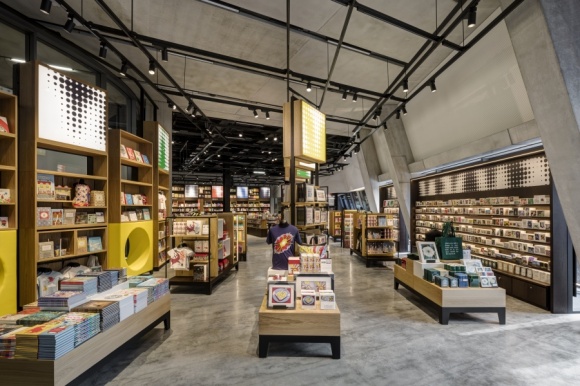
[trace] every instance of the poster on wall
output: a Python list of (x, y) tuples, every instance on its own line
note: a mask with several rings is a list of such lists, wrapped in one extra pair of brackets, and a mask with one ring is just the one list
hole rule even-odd
[(236, 197), (239, 199), (248, 199), (248, 187), (237, 187)]
[(100, 151), (107, 151), (107, 97), (105, 91), (72, 79), (67, 76), (44, 65), (38, 65), (38, 134), (39, 138)]
[(223, 186), (212, 186), (212, 198), (220, 199), (223, 198)]
[(261, 186), (259, 195), (260, 199), (270, 199), (270, 193), (271, 195), (270, 187), (262, 187)]
[(169, 158), (171, 154), (169, 135), (161, 126), (158, 126), (159, 134), (159, 151), (158, 164), (159, 168), (168, 172), (170, 163)]
[(185, 185), (185, 189), (184, 192), (185, 198), (198, 198), (198, 185)]

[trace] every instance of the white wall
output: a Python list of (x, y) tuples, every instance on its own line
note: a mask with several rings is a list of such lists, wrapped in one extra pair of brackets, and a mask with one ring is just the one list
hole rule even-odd
[(356, 156), (347, 159), (349, 160), (345, 161), (351, 163), (342, 170), (343, 171), (337, 172), (332, 176), (324, 177), (320, 177), (319, 180), (320, 186), (329, 186), (329, 193), (338, 193), (351, 191), (351, 190), (364, 187), (364, 183), (362, 178), (358, 161)]
[[(516, 126), (533, 119), (533, 114), (505, 22), (502, 22), (436, 80), (437, 92), (432, 94), (428, 88), (424, 90), (407, 105), (408, 114), (402, 117), (412, 151), (416, 161), (435, 155)], [(499, 13), (498, 9), (488, 21)]]

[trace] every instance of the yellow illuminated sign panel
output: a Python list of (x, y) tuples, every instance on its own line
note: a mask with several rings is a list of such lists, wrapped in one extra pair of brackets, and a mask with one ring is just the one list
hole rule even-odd
[[(304, 101), (294, 101), (294, 156), (311, 162), (322, 163), (326, 163), (326, 138), (325, 115), (315, 108)], [(284, 108), (284, 157), (290, 157), (291, 147), (291, 120), (290, 103), (285, 103)]]

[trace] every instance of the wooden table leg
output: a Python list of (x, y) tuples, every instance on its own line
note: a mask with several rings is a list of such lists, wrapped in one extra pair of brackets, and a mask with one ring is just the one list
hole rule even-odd
[(171, 326), (170, 319), (170, 311), (166, 313), (164, 321), (164, 328), (165, 330), (169, 330)]
[(331, 340), (330, 345), (331, 343), (332, 357), (334, 359), (340, 359), (341, 355), (340, 341), (340, 337), (333, 337), (335, 338), (331, 338)]
[(259, 345), (258, 349), (259, 353), (259, 358), (266, 358), (268, 353), (269, 342), (269, 338), (265, 336), (260, 335), (259, 338)]
[(397, 290), (399, 289), (399, 283), (395, 278), (394, 283), (394, 289)]

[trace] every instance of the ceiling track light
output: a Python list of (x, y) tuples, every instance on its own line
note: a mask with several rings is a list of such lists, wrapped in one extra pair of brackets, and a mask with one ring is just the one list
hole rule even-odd
[(279, 139), (276, 137), (275, 136), (273, 140), (276, 141)]
[(66, 32), (70, 33), (74, 30), (75, 24), (73, 15), (70, 13), (69, 12), (67, 20), (64, 26), (63, 27)]
[(401, 111), (398, 109), (396, 113), (396, 119), (400, 119), (400, 115)]
[(165, 48), (162, 48), (161, 53), (162, 61), (164, 62), (168, 62), (168, 51), (167, 47), (163, 47)]
[(259, 116), (259, 115), (256, 109), (253, 110), (254, 118), (258, 118)]
[(437, 90), (434, 78), (433, 80), (430, 81), (430, 88), (432, 93), (436, 92)]
[(308, 81), (307, 84), (306, 90), (307, 92), (311, 92), (312, 90), (312, 85), (310, 81)]
[(196, 112), (197, 114), (197, 109), (194, 108), (194, 109), (191, 114), (192, 118), (196, 118), (197, 117)]
[(270, 120), (270, 116), (268, 111), (267, 110), (265, 114), (266, 116), (266, 120)]
[(471, 6), (468, 12), (468, 25), (467, 23), (468, 28), (473, 28), (476, 24), (477, 11), (477, 7), (475, 6)]
[(347, 98), (347, 91), (345, 90), (342, 96), (342, 100), (346, 100)]
[(356, 145), (353, 150), (353, 154), (356, 155), (360, 150), (360, 145)]
[(403, 92), (408, 92), (409, 90), (409, 82), (407, 78), (406, 77), (403, 81)]
[(352, 102), (357, 102), (358, 98), (358, 96), (356, 92), (353, 94), (353, 97)]
[(243, 137), (243, 134), (240, 132), (238, 135), (240, 138)]
[(123, 61), (122, 64), (120, 71), (120, 75), (122, 76), (126, 76), (128, 71), (128, 63), (125, 61)]
[(194, 106), (193, 101), (189, 101), (189, 103), (186, 110), (188, 112), (192, 112), (194, 108)]
[(156, 71), (156, 69), (155, 62), (152, 60), (150, 60), (149, 65), (149, 69), (148, 71), (150, 75), (154, 75)]
[(50, 14), (52, 4), (52, 0), (42, 0), (41, 3), (40, 7), (40, 11), (48, 15), (49, 14)]
[(102, 42), (101, 41), (99, 52), (99, 57), (105, 59), (107, 55), (107, 48), (106, 43)]
[(403, 114), (403, 115), (407, 115), (407, 111), (405, 107), (406, 106), (402, 106), (401, 110)]

